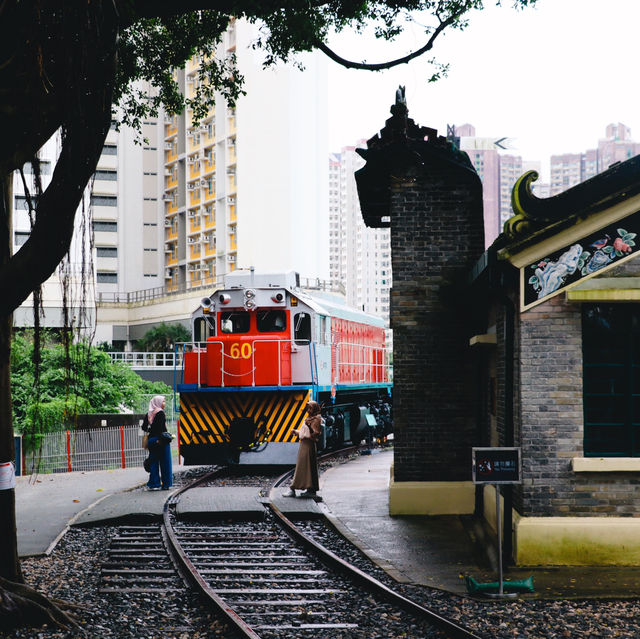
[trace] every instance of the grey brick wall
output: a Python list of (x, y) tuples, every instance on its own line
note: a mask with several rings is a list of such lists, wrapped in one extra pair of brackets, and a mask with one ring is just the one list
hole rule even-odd
[(573, 473), (570, 459), (583, 456), (583, 402), (581, 305), (567, 303), (563, 294), (558, 296), (520, 315), (518, 335), (518, 355), (520, 363), (519, 406), (516, 423), (517, 445), (522, 445), (523, 467), (523, 485), (515, 487), (514, 504), (521, 514), (531, 516), (640, 516), (640, 481), (625, 473)]
[(478, 420), (476, 397), (477, 380), (469, 345), (473, 330), (469, 323), (471, 314), (465, 294), (466, 278), (472, 266), (484, 250), (484, 242), (480, 183), (474, 173), (444, 165), (431, 169), (416, 181), (397, 185), (391, 199), (391, 239), (394, 280), (391, 295), (391, 324), (394, 331), (394, 408), (395, 456), (394, 469), (396, 481), (442, 481), (470, 479), (470, 453)]

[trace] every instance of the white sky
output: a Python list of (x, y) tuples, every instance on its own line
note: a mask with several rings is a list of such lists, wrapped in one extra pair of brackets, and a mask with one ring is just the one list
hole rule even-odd
[[(544, 173), (549, 155), (595, 148), (608, 123), (622, 122), (631, 128), (632, 139), (640, 141), (640, 84), (635, 72), (640, 56), (640, 0), (539, 0), (536, 7), (515, 11), (510, 0), (503, 0), (504, 6), (495, 8), (492, 0), (487, 0), (488, 9), (472, 14), (469, 28), (461, 32), (452, 32), (436, 43), (432, 52), (439, 61), (451, 63), (448, 77), (435, 83), (425, 82), (430, 74), (426, 60), (419, 58), (398, 68), (380, 73), (344, 69), (331, 61), (329, 68), (329, 107), (330, 147), (333, 152), (377, 133), (387, 118), (398, 85), (405, 85), (410, 116), (420, 125), (436, 128), (440, 135), (446, 135), (446, 124), (473, 123), (478, 137), (514, 137), (512, 152), (528, 160), (542, 160)], [(371, 37), (340, 36), (329, 44), (343, 57), (374, 62), (396, 57), (409, 47), (424, 45), (424, 37), (418, 31), (404, 43), (403, 50), (390, 50), (388, 44), (370, 45)]]

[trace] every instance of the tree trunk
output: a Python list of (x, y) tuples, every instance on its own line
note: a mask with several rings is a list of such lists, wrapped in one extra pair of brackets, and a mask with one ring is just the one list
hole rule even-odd
[[(14, 460), (15, 452), (12, 423), (10, 376), (10, 352), (12, 328), (12, 314), (3, 311), (0, 315), (0, 464)], [(0, 551), (0, 576), (12, 581), (22, 582), (22, 578), (16, 542), (15, 489), (0, 490), (0, 539), (3, 545)], [(5, 264), (11, 258), (12, 242), (12, 174), (4, 175), (0, 184), (0, 264)]]

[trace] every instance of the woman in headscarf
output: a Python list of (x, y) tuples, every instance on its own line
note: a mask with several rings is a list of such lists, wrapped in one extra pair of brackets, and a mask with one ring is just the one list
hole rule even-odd
[(289, 491), (282, 495), (286, 497), (296, 497), (296, 489), (305, 491), (299, 497), (315, 497), (319, 486), (316, 444), (322, 433), (322, 421), (320, 405), (314, 401), (309, 401), (306, 406), (307, 416), (300, 428), (292, 430), (299, 436), (299, 447), (295, 472)]
[(169, 490), (173, 485), (171, 449), (170, 445), (171, 439), (166, 427), (166, 417), (164, 412), (165, 404), (165, 397), (158, 395), (151, 399), (148, 412), (143, 421), (142, 428), (149, 433), (148, 444), (150, 467), (150, 474), (147, 486), (148, 490)]

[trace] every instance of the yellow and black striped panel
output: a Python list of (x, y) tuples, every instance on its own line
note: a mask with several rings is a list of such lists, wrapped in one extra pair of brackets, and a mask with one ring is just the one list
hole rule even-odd
[(229, 433), (233, 420), (238, 418), (251, 419), (266, 435), (260, 440), (272, 442), (293, 442), (298, 440), (290, 429), (299, 427), (305, 416), (305, 407), (311, 396), (311, 391), (252, 391), (211, 393), (211, 392), (180, 393), (180, 435), (182, 444), (222, 444), (230, 441)]

